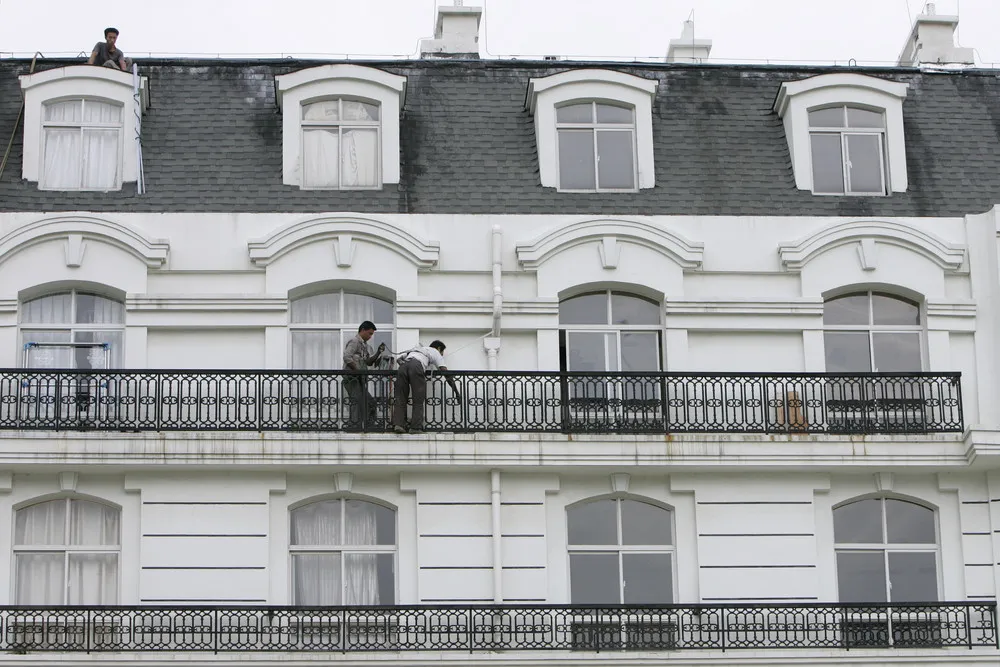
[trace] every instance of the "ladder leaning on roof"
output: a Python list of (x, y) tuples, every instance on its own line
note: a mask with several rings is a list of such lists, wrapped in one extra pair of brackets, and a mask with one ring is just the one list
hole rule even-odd
[(137, 194), (141, 195), (145, 193), (144, 172), (142, 155), (141, 136), (141, 120), (142, 112), (141, 89), (141, 78), (138, 72), (138, 65), (132, 62), (133, 96), (134, 101), (133, 108), (133, 112), (135, 116), (135, 142), (137, 173)]
[[(12, 150), (13, 145), (17, 135), (17, 130), (24, 113), (24, 101), (22, 96), (22, 101), (18, 111), (18, 115), (15, 121), (11, 136), (3, 156), (0, 160), (0, 175), (1, 177)], [(38, 57), (43, 54), (36, 52), (33, 57), (29, 69), (29, 75), (33, 74)]]

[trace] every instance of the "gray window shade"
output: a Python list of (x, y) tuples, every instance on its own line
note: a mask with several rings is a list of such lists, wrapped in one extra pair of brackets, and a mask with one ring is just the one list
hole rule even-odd
[(593, 130), (574, 130), (560, 129), (558, 133), (560, 176), (560, 188), (567, 190), (591, 190), (596, 189), (596, 181)]
[(829, 299), (824, 304), (824, 324), (839, 325), (870, 325), (869, 304), (869, 298), (867, 294), (859, 294)]
[(852, 107), (847, 108), (847, 116), (848, 126), (854, 128), (884, 128), (885, 124), (883, 113)]
[(826, 371), (830, 373), (846, 373), (871, 372), (871, 359), (869, 345), (869, 334), (865, 332), (832, 332), (826, 331), (824, 337)]
[(882, 178), (881, 136), (877, 134), (847, 134), (846, 138), (848, 155), (848, 172), (851, 192), (858, 193), (882, 193), (884, 189)]
[(871, 544), (883, 542), (881, 499), (866, 499), (841, 506), (833, 511), (835, 542), (844, 544), (849, 543)]
[(890, 333), (872, 333), (875, 368), (880, 372), (896, 372), (919, 371), (922, 367), (920, 343), (920, 337), (918, 333), (901, 333), (894, 332)]
[(612, 500), (600, 500), (571, 507), (567, 510), (568, 530), (568, 539), (570, 545), (618, 545), (618, 535), (616, 509), (616, 502)]
[(660, 305), (655, 302), (627, 294), (617, 293), (611, 293), (611, 302), (612, 324), (619, 325), (660, 325)]
[(844, 603), (887, 602), (885, 570), (885, 555), (883, 551), (842, 551), (837, 553), (837, 569), (839, 600)]
[(633, 553), (622, 553), (623, 602), (627, 604), (658, 604), (673, 602), (671, 555), (665, 553), (655, 554)]
[(633, 135), (632, 131), (602, 131), (597, 131), (599, 187), (603, 189), (634, 189)]
[(810, 111), (808, 115), (810, 127), (817, 127), (821, 128), (834, 127), (844, 127), (844, 111), (843, 107), (828, 108)]
[(631, 124), (633, 121), (633, 111), (631, 108), (605, 104), (596, 104), (596, 119), (598, 123), (621, 124)]
[(618, 553), (576, 553), (570, 555), (570, 579), (571, 599), (574, 604), (612, 604), (621, 602), (619, 560)]
[(937, 540), (934, 511), (926, 507), (913, 503), (895, 499), (886, 499), (886, 508), (887, 538), (888, 543), (923, 544), (935, 544)]
[(576, 104), (563, 106), (556, 108), (556, 120), (560, 123), (593, 123), (593, 106), (590, 102), (582, 104)]
[(894, 296), (876, 293), (872, 295), (872, 302), (874, 325), (920, 325), (920, 308), (918, 304)]
[(622, 544), (629, 545), (672, 545), (671, 511), (648, 503), (631, 500), (623, 500), (621, 504), (622, 518)]
[(891, 552), (887, 554), (890, 585), (890, 598), (892, 602), (933, 602), (938, 600), (937, 583), (936, 557), (934, 553), (926, 552)]
[(597, 294), (587, 294), (562, 300), (559, 305), (559, 324), (570, 324), (576, 325), (583, 324), (593, 324), (604, 325), (608, 324), (608, 315), (607, 294), (602, 292)]
[(844, 194), (844, 180), (843, 175), (844, 163), (842, 151), (841, 136), (837, 134), (811, 134), (813, 182), (813, 190), (818, 193), (829, 194)]

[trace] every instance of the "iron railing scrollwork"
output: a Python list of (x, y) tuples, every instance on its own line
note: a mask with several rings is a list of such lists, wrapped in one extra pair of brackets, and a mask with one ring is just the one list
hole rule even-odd
[(525, 650), (624, 651), (775, 649), (805, 649), (998, 648), (996, 602), (962, 602), (895, 604), (800, 604), (580, 606), (561, 605), (427, 606), (302, 608), (298, 607), (0, 607), (0, 652), (200, 651), (217, 652), (327, 651), (340, 652), (389, 651), (521, 651)]
[[(906, 434), (960, 432), (964, 429), (960, 373), (874, 373), (852, 374), (796, 373), (747, 374), (719, 373), (591, 373), (471, 371), (450, 373), (461, 392), (456, 396), (439, 376), (429, 380), (425, 430), (461, 432), (669, 433), (786, 433)], [(279, 371), (40, 370), (0, 369), (0, 429), (137, 431), (202, 430), (249, 431), (390, 431), (394, 373), (374, 370), (361, 378), (369, 392), (346, 391), (359, 377), (337, 371)], [(365, 403), (352, 411), (352, 394)], [(350, 421), (364, 415), (363, 424)]]

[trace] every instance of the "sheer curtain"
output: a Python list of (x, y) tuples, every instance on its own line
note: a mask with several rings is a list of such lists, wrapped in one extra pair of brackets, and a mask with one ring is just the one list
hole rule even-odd
[(78, 189), (108, 190), (116, 188), (119, 175), (122, 108), (116, 104), (87, 100), (73, 100), (46, 105), (44, 115), (44, 150), (43, 183), (45, 187), (56, 189)]
[[(379, 603), (378, 568), (378, 554), (347, 553), (344, 560), (344, 574), (347, 604), (369, 605)], [(360, 501), (347, 501), (345, 515), (345, 543), (351, 545), (377, 545), (377, 505)]]
[(303, 182), (306, 187), (327, 187), (334, 188), (339, 187), (339, 146), (340, 142), (339, 128), (308, 128), (303, 133)]
[(346, 187), (378, 187), (378, 131), (374, 129), (343, 129), (342, 172), (342, 184)]
[[(44, 152), (43, 182), (46, 187), (61, 189), (79, 188), (82, 171), (82, 138), (79, 126), (82, 121), (82, 102), (78, 100), (47, 104), (44, 109), (44, 121), (57, 126), (45, 127), (44, 132), (45, 147)], [(63, 123), (78, 127), (58, 127)]]
[[(338, 605), (342, 603), (341, 554), (303, 553), (293, 555), (294, 602), (303, 605)], [(341, 542), (341, 500), (312, 503), (292, 511), (290, 518), (290, 542), (292, 546), (339, 546)]]

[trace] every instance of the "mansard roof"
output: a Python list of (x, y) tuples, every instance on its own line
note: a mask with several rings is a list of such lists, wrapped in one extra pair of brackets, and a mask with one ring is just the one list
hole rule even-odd
[[(522, 214), (571, 213), (594, 215), (756, 215), (953, 216), (985, 211), (1000, 201), (1000, 72), (991, 69), (945, 72), (893, 69), (464, 60), (356, 62), (407, 77), (405, 104), (400, 119), (401, 181), (377, 191), (302, 190), (282, 183), (282, 126), (273, 77), (324, 63), (283, 59), (250, 61), (216, 60), (145, 60), (139, 65), (149, 80), (150, 106), (141, 123), (146, 192), (137, 196), (134, 183), (112, 193), (39, 191), (36, 183), (21, 181), (23, 128), (14, 129), (21, 97), (17, 76), (28, 72), (27, 60), (0, 60), (0, 152), (14, 134), (13, 150), (0, 180), (0, 211), (302, 212)], [(656, 187), (632, 193), (562, 193), (540, 186), (533, 116), (524, 106), (528, 80), (571, 69), (598, 67), (658, 80), (653, 115)], [(784, 127), (772, 108), (782, 82), (845, 70), (909, 84), (903, 107), (909, 189), (886, 197), (818, 196), (796, 189)], [(38, 69), (64, 66), (66, 61), (39, 61)]]

